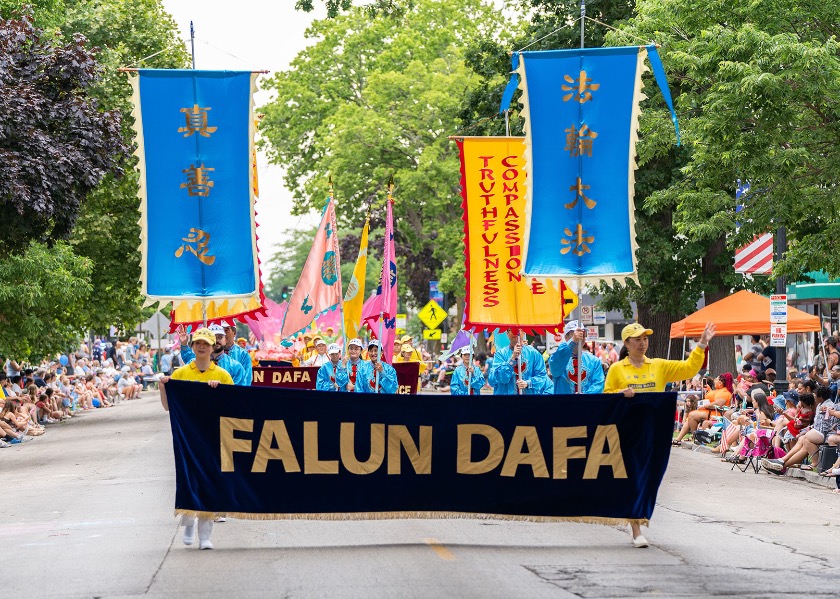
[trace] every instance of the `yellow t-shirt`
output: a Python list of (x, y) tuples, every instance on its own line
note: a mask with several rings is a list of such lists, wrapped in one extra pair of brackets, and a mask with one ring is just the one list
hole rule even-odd
[(686, 361), (682, 361), (646, 358), (641, 368), (634, 367), (627, 358), (613, 364), (608, 370), (603, 393), (616, 393), (628, 387), (640, 392), (663, 392), (667, 383), (691, 378), (699, 372), (705, 357), (705, 351), (696, 346)]
[(194, 360), (190, 363), (177, 369), (172, 373), (171, 378), (177, 380), (201, 382), (218, 381), (222, 384), (234, 385), (231, 375), (224, 369), (211, 362), (209, 368), (203, 372), (199, 371)]

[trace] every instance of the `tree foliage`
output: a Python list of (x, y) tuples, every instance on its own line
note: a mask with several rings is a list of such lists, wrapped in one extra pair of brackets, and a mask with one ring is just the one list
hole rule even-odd
[[(415, 299), (422, 299), (428, 293), (428, 281), (443, 278), (447, 270), (462, 268), (458, 151), (446, 136), (457, 132), (461, 98), (478, 80), (463, 62), (463, 41), (499, 29), (501, 22), (493, 9), (474, 0), (451, 2), (423, 0), (399, 17), (370, 16), (361, 9), (313, 24), (307, 35), (317, 42), (299, 54), (286, 72), (276, 74), (268, 86), (276, 92), (276, 99), (263, 108), (266, 115), (261, 124), (270, 159), (287, 167), (286, 184), (295, 194), (295, 213), (319, 209), (327, 194), (328, 176), (332, 172), (338, 203), (338, 218), (343, 228), (359, 227), (369, 206), (380, 223), (384, 213), (385, 189), (390, 176), (394, 176), (396, 244), (403, 288), (408, 288)], [(462, 292), (463, 283), (446, 291)], [(371, 248), (377, 244), (372, 235)]]
[(18, 360), (35, 360), (68, 349), (76, 338), (84, 333), (84, 315), (91, 298), (91, 286), (88, 280), (92, 267), (91, 261), (75, 255), (69, 245), (59, 241), (51, 248), (35, 243), (24, 252), (9, 256), (0, 261), (0, 353)]
[(66, 44), (50, 37), (34, 25), (27, 14), (18, 19), (0, 20), (0, 56), (6, 57), (0, 64), (0, 215), (5, 225), (0, 234), (0, 255), (24, 251), (32, 240), (40, 240), (49, 244), (69, 236), (85, 198), (108, 173), (120, 173), (119, 159), (128, 155), (128, 149), (120, 134), (120, 114), (115, 111), (100, 111), (96, 100), (88, 94), (99, 74), (98, 65), (83, 36), (77, 33)]

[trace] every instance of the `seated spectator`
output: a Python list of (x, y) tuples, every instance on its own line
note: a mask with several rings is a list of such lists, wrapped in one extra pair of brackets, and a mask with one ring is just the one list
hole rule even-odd
[(714, 408), (724, 408), (729, 407), (733, 396), (733, 382), (731, 374), (724, 373), (713, 379), (714, 389), (707, 385), (705, 399), (707, 403), (703, 405), (699, 405), (698, 409), (689, 412), (685, 419), (683, 426), (677, 438), (673, 440), (672, 445), (681, 445), (682, 439), (690, 432), (694, 432), (705, 421), (709, 420), (713, 412)]
[[(800, 464), (808, 457), (811, 465), (806, 468), (814, 471), (820, 444), (824, 443), (829, 432), (836, 429), (840, 420), (838, 411), (835, 404), (829, 400), (830, 390), (825, 385), (816, 389), (816, 403), (813, 413), (813, 425), (799, 428), (795, 442), (782, 459), (763, 459), (762, 464), (768, 471), (777, 474), (784, 474), (787, 468)], [(811, 394), (804, 394), (800, 399), (800, 404), (808, 396), (815, 397)], [(792, 430), (789, 425), (788, 431)]]
[(814, 410), (816, 403), (815, 395), (810, 390), (814, 388), (814, 382), (809, 380), (802, 382), (800, 386), (799, 399), (794, 414), (783, 413), (777, 421), (776, 429), (777, 433), (774, 437), (773, 442), (774, 446), (780, 448), (784, 447), (789, 450), (793, 442), (801, 431), (813, 423), (814, 419)]
[(751, 395), (751, 408), (744, 410), (738, 415), (734, 424), (738, 427), (739, 437), (737, 445), (733, 448), (734, 454), (729, 458), (722, 458), (722, 461), (733, 461), (741, 463), (746, 460), (747, 451), (757, 444), (759, 432), (763, 429), (767, 432), (767, 436), (771, 437), (775, 412), (765, 393), (760, 389), (756, 389)]
[(142, 385), (138, 384), (131, 374), (131, 368), (127, 365), (122, 367), (122, 374), (117, 384), (118, 391), (124, 399), (129, 400), (136, 399), (142, 389)]

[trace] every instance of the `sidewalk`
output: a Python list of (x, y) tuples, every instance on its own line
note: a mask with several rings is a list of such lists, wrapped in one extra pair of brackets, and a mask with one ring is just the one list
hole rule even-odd
[[(788, 468), (785, 476), (799, 479), (803, 479), (807, 482), (835, 490), (836, 486), (834, 478), (822, 477), (817, 472), (804, 471), (797, 468)], [(681, 448), (683, 449), (702, 453), (711, 454), (711, 447), (704, 445), (697, 445), (691, 442), (682, 442)]]

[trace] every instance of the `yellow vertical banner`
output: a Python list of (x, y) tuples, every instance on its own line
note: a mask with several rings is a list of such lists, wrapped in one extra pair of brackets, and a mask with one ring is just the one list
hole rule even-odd
[(361, 328), (362, 312), (365, 296), (366, 271), (369, 225), (369, 219), (366, 219), (361, 235), (359, 252), (352, 276), (345, 293), (343, 308), (344, 318), (344, 328), (345, 334), (349, 340), (358, 336)]
[(461, 164), (465, 251), (466, 257), (466, 304), (464, 329), (518, 329), (533, 333), (562, 331), (564, 317), (577, 306), (577, 296), (560, 281), (539, 280), (522, 275), (524, 237), (526, 221), (526, 201), (525, 146), (523, 137), (467, 137), (457, 141), (460, 152)]

